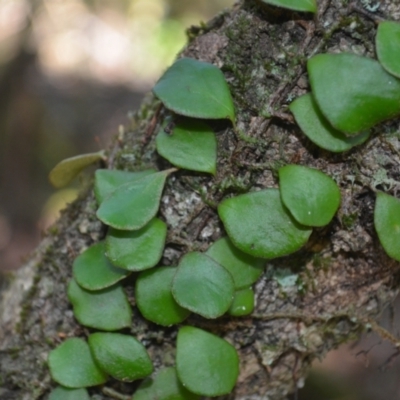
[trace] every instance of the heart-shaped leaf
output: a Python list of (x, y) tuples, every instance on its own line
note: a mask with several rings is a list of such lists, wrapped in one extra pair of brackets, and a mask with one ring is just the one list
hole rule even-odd
[(153, 89), (154, 94), (162, 101), (167, 108), (178, 114), (194, 118), (209, 119), (230, 119), (234, 124), (235, 118), (235, 114), (234, 107), (231, 95), (223, 74), (217, 67), (209, 63), (203, 62), (189, 58), (181, 58), (174, 63), (164, 74), (157, 83)]
[(244, 253), (235, 247), (227, 237), (220, 239), (216, 242), (207, 250), (206, 254), (230, 272), (233, 278), (236, 289), (247, 287), (255, 283), (264, 270), (265, 260), (263, 259), (253, 257), (248, 254)]
[(62, 387), (63, 386), (59, 386), (53, 390), (52, 391), (49, 396), (48, 400), (90, 400), (87, 390), (82, 388), (78, 389), (74, 389)]
[(155, 323), (166, 326), (180, 323), (189, 316), (190, 312), (180, 306), (173, 297), (171, 291), (173, 279), (176, 272), (176, 267), (160, 267), (151, 270), (142, 272), (139, 276), (136, 282), (136, 299), (137, 305), (140, 311), (145, 318)]
[(374, 213), (374, 224), (381, 244), (388, 255), (395, 260), (400, 261), (400, 199), (398, 199), (382, 192), (378, 192), (377, 195)]
[(84, 340), (77, 338), (70, 338), (49, 353), (48, 361), (51, 375), (56, 382), (68, 388), (78, 388), (94, 386), (104, 383), (107, 379), (107, 375), (97, 366), (93, 359), (88, 346)]
[(254, 291), (250, 288), (245, 288), (235, 292), (233, 301), (231, 306), (229, 310), (229, 314), (233, 316), (244, 316), (252, 313), (254, 306), (255, 299), (254, 298)]
[(379, 61), (383, 67), (391, 74), (399, 78), (400, 78), (400, 67), (399, 63), (400, 55), (400, 25), (398, 22), (390, 21), (384, 21), (379, 23), (376, 38), (376, 50)]
[(111, 286), (126, 277), (129, 273), (128, 271), (116, 267), (109, 262), (105, 255), (105, 250), (104, 241), (91, 246), (87, 249), (74, 260), (73, 267), (73, 274), (76, 281), (82, 288), (89, 290), (100, 290)]
[(216, 318), (224, 314), (229, 308), (233, 300), (234, 288), (233, 278), (229, 272), (211, 258), (204, 254), (197, 252), (192, 252), (186, 254), (181, 260), (174, 278), (172, 288), (172, 293), (175, 299), (181, 306), (206, 318)]
[(265, 3), (293, 10), (299, 11), (310, 12), (314, 13), (317, 11), (317, 7), (316, 0), (261, 0)]
[(176, 170), (172, 169), (151, 174), (123, 185), (118, 188), (102, 202), (97, 212), (97, 217), (106, 224), (111, 226), (116, 229), (125, 230), (138, 230), (148, 223), (157, 213), (161, 196), (167, 176)]
[(95, 177), (94, 190), (97, 201), (99, 205), (113, 192), (119, 187), (126, 183), (134, 181), (140, 179), (157, 171), (153, 169), (143, 170), (145, 171), (132, 172), (117, 170), (98, 169), (95, 173)]
[(68, 297), (74, 308), (74, 314), (79, 323), (88, 327), (109, 331), (117, 330), (131, 326), (132, 312), (126, 296), (122, 288), (117, 285), (99, 291), (93, 292), (83, 289), (72, 279), (68, 287)]
[(207, 125), (200, 121), (194, 120), (186, 119), (176, 124), (171, 134), (166, 133), (162, 127), (156, 138), (156, 144), (158, 153), (172, 164), (180, 168), (214, 174), (216, 173), (217, 145), (215, 134)]
[(186, 326), (179, 330), (177, 341), (177, 370), (178, 376), (183, 385), (192, 392), (205, 396), (215, 396), (224, 395), (230, 393), (235, 385), (239, 371), (239, 361), (237, 353), (234, 347), (224, 340), (212, 334), (197, 328)]
[(353, 135), (366, 130), (380, 122), (400, 114), (400, 80), (386, 72), (379, 63), (375, 60), (353, 54), (340, 53), (342, 54), (319, 54), (308, 60), (308, 69), (313, 95), (321, 111), (332, 125), (337, 129), (349, 135)]
[(312, 231), (310, 228), (300, 225), (291, 215), (281, 202), (279, 190), (275, 189), (267, 189), (261, 191), (248, 193), (235, 197), (227, 199), (220, 203), (218, 210), (219, 215), (233, 244), (241, 250), (256, 257), (273, 258), (284, 256), (296, 251), (306, 243)]
[(142, 228), (135, 231), (123, 231), (110, 228), (106, 238), (106, 255), (116, 266), (131, 271), (139, 271), (154, 267), (159, 261), (163, 252), (167, 231), (167, 227), (165, 223), (157, 218), (153, 218), (149, 223)]
[(132, 398), (132, 400), (198, 400), (199, 396), (188, 391), (179, 381), (174, 366), (160, 370), (155, 378), (149, 378), (142, 382)]
[(84, 154), (65, 159), (56, 165), (51, 171), (49, 175), (49, 179), (52, 185), (56, 188), (60, 188), (65, 186), (69, 184), (83, 169), (96, 162), (104, 157), (104, 151), (99, 151), (101, 152)]
[(370, 132), (367, 131), (354, 136), (347, 136), (332, 126), (322, 114), (311, 94), (307, 94), (298, 98), (291, 103), (289, 107), (302, 131), (313, 143), (326, 150), (333, 152), (341, 152), (346, 151), (357, 145), (364, 143), (368, 139)]
[(318, 170), (298, 165), (288, 165), (279, 169), (280, 189), (281, 197), (284, 204), (299, 223), (308, 226), (312, 226), (319, 227), (327, 225), (331, 220), (339, 207), (341, 198), (340, 191), (334, 180), (325, 174)]
[(130, 382), (139, 379), (141, 379), (151, 374), (153, 370), (153, 366), (149, 356), (144, 346), (132, 336), (114, 333), (95, 333), (90, 335), (88, 339), (90, 349), (94, 358), (98, 364), (103, 370), (116, 379), (126, 382)]

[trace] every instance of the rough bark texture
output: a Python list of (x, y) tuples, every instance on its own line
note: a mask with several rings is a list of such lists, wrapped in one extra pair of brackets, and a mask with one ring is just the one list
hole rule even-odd
[[(183, 253), (192, 250), (203, 250), (225, 233), (216, 213), (216, 206), (224, 197), (258, 188), (277, 187), (277, 168), (287, 163), (296, 163), (317, 168), (335, 178), (342, 191), (342, 204), (337, 216), (328, 227), (316, 230), (305, 248), (291, 256), (268, 261), (265, 273), (255, 286), (257, 301), (255, 312), (248, 317), (239, 319), (225, 317), (211, 322), (192, 315), (187, 324), (206, 328), (233, 343), (239, 352), (241, 361), (239, 380), (234, 392), (225, 399), (283, 400), (302, 384), (312, 361), (344, 342), (357, 337), (397, 294), (399, 283), (399, 264), (388, 257), (380, 246), (373, 225), (374, 188), (380, 188), (391, 194), (400, 187), (398, 119), (377, 128), (368, 143), (347, 153), (335, 155), (318, 149), (302, 134), (285, 110), (291, 99), (307, 91), (306, 58), (318, 52), (351, 52), (373, 57), (377, 14), (386, 19), (399, 19), (400, 5), (382, 0), (378, 13), (368, 15), (362, 3), (348, 5), (345, 0), (320, 1), (318, 17), (276, 9), (254, 0), (245, 0), (218, 16), (205, 27), (189, 29), (190, 42), (183, 55), (214, 63), (222, 69), (230, 85), (237, 111), (239, 135), (228, 123), (220, 122), (214, 125), (218, 140), (218, 172), (215, 178), (180, 170), (169, 179), (161, 202), (160, 217), (168, 223), (169, 232), (162, 264), (175, 265)], [(105, 237), (105, 228), (95, 217), (96, 204), (92, 189), (88, 188), (81, 198), (69, 207), (25, 265), (2, 289), (0, 304), (0, 399), (46, 399), (53, 384), (46, 364), (47, 354), (67, 337), (86, 336), (89, 331), (76, 323), (66, 295), (66, 285), (71, 275), (71, 263), (85, 247)], [(121, 131), (109, 150), (108, 167), (135, 170), (151, 166), (164, 169), (169, 166), (154, 151), (154, 136), (167, 111), (150, 95), (127, 127)], [(146, 345), (156, 368), (174, 363), (176, 328), (162, 328), (146, 322), (135, 309), (131, 332)], [(110, 382), (105, 387), (91, 389), (92, 399), (111, 399), (110, 388), (127, 395), (133, 393), (135, 385)], [(133, 306), (135, 302), (131, 282), (125, 284)], [(282, 279), (284, 275), (296, 274), (297, 279)]]

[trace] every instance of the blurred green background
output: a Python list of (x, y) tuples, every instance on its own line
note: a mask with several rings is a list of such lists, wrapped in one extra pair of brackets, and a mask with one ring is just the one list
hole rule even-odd
[[(127, 123), (127, 114), (138, 107), (144, 94), (149, 91), (165, 68), (173, 62), (175, 56), (185, 44), (185, 29), (211, 18), (224, 8), (233, 5), (233, 0), (0, 0), (0, 270), (6, 271), (16, 269), (25, 257), (39, 242), (41, 233), (54, 221), (60, 208), (76, 196), (77, 186), (57, 191), (50, 186), (47, 176), (52, 167), (63, 158), (104, 148), (120, 125)], [(330, 353), (323, 363), (316, 363), (312, 373), (304, 387), (289, 400), (400, 400), (400, 365), (395, 358), (393, 367), (382, 373), (395, 349), (372, 334), (361, 341)], [(389, 324), (388, 315), (384, 323)]]
[(58, 208), (75, 196), (74, 188), (56, 192), (50, 186), (47, 179), (48, 172), (59, 161), (69, 156), (98, 150), (107, 146), (110, 136), (116, 132), (118, 126), (127, 122), (127, 113), (137, 108), (144, 93), (148, 92), (165, 68), (172, 63), (176, 55), (185, 44), (187, 27), (209, 19), (224, 8), (233, 4), (233, 0), (203, 0), (195, 2), (171, 0), (0, 0), (0, 270), (16, 269), (21, 263), (21, 256), (28, 253), (38, 243), (40, 234), (55, 218)]

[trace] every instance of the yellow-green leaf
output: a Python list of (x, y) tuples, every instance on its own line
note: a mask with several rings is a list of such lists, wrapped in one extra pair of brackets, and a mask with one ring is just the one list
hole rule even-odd
[(374, 215), (374, 224), (380, 241), (387, 254), (392, 258), (400, 262), (400, 199), (391, 196), (382, 192), (377, 193)]
[(104, 151), (99, 151), (101, 152), (84, 154), (65, 159), (56, 165), (51, 171), (49, 175), (49, 179), (52, 185), (56, 188), (60, 188), (65, 186), (69, 184), (83, 169), (96, 162), (104, 157)]
[(400, 78), (400, 65), (399, 61), (400, 57), (400, 23), (392, 21), (383, 21), (378, 26), (376, 41), (376, 50), (379, 61), (383, 67), (391, 74), (399, 78)]
[(317, 5), (316, 0), (261, 0), (265, 3), (297, 11), (311, 12), (314, 13), (317, 11)]

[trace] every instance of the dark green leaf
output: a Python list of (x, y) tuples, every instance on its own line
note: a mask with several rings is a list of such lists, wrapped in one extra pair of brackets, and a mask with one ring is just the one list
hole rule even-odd
[(366, 130), (380, 122), (400, 114), (400, 81), (386, 72), (378, 62), (372, 59), (351, 54), (342, 53), (340, 54), (320, 54), (313, 57), (308, 61), (308, 70), (313, 94), (320, 109), (331, 124), (337, 129), (349, 135), (353, 135)]
[(100, 204), (113, 192), (119, 187), (126, 183), (134, 181), (154, 173), (158, 171), (152, 169), (136, 172), (130, 172), (118, 170), (114, 170), (98, 169), (95, 174), (95, 179), (94, 190), (95, 194), (98, 204)]
[(271, 258), (280, 257), (295, 252), (306, 243), (312, 231), (310, 228), (298, 224), (281, 202), (279, 190), (275, 189), (267, 189), (261, 191), (248, 193), (225, 200), (219, 205), (218, 210), (219, 215), (223, 222), (227, 232), (234, 245), (243, 251), (256, 257)]
[(148, 354), (144, 346), (132, 336), (114, 333), (95, 333), (90, 335), (88, 339), (90, 349), (94, 358), (100, 367), (114, 378), (125, 382), (129, 382), (146, 377), (152, 373), (153, 369), (152, 363)]
[(174, 63), (164, 74), (157, 83), (153, 89), (154, 94), (162, 101), (167, 108), (178, 114), (194, 118), (211, 119), (230, 119), (233, 123), (235, 120), (235, 114), (233, 102), (229, 89), (222, 72), (214, 65), (189, 58), (181, 58)]
[(200, 121), (194, 120), (186, 119), (176, 125), (171, 133), (167, 134), (162, 127), (156, 138), (157, 152), (172, 164), (180, 168), (214, 174), (216, 173), (217, 145), (215, 134), (207, 125)]
[(116, 229), (125, 230), (136, 230), (141, 228), (149, 222), (156, 214), (159, 207), (159, 203), (167, 176), (175, 170), (168, 170), (151, 174), (123, 185), (118, 188), (102, 202), (97, 212), (98, 218), (106, 224), (111, 226)]
[(285, 8), (298, 11), (310, 12), (314, 13), (317, 11), (317, 7), (316, 0), (262, 0), (263, 2), (284, 8)]
[(384, 21), (379, 23), (376, 38), (376, 49), (378, 58), (382, 66), (391, 74), (399, 78), (400, 78), (400, 66), (399, 62), (400, 56), (400, 23), (392, 21)]
[(197, 328), (187, 326), (180, 329), (177, 340), (177, 370), (178, 376), (183, 385), (192, 392), (200, 395), (209, 396), (216, 396), (229, 394), (235, 386), (239, 371), (239, 361), (237, 353), (234, 347), (224, 340), (212, 334)]
[(374, 220), (375, 228), (378, 234), (379, 239), (383, 247), (388, 255), (395, 260), (400, 261), (400, 200), (394, 197), (378, 191), (377, 195), (374, 214)]
[(139, 276), (136, 282), (136, 299), (137, 305), (140, 311), (145, 318), (160, 325), (169, 326), (173, 324), (178, 324), (188, 317), (190, 312), (177, 304), (171, 293), (172, 282), (176, 271), (176, 267), (162, 267), (142, 272)]
[(172, 293), (176, 301), (183, 307), (207, 318), (216, 318), (224, 314), (229, 308), (233, 300), (234, 286), (233, 278), (228, 271), (212, 259), (206, 255), (198, 252), (192, 252), (186, 254), (180, 261), (172, 286)]
[(118, 268), (112, 265), (105, 256), (105, 247), (103, 242), (100, 242), (91, 246), (76, 258), (73, 264), (73, 274), (76, 281), (82, 288), (89, 290), (99, 290), (111, 286), (127, 276), (129, 272), (123, 269)]
[(324, 149), (334, 152), (341, 152), (346, 151), (357, 145), (364, 143), (368, 139), (370, 132), (367, 131), (355, 136), (347, 136), (332, 126), (321, 113), (311, 94), (307, 94), (300, 97), (291, 103), (290, 108), (299, 126), (307, 137), (318, 146)]
[(327, 225), (331, 220), (336, 212), (340, 204), (341, 196), (340, 191), (334, 180), (319, 170), (297, 165), (288, 165), (279, 169), (280, 189), (282, 201), (297, 221), (302, 225), (319, 227)]
[(155, 378), (148, 378), (141, 384), (133, 396), (131, 400), (198, 400), (199, 396), (188, 391), (179, 381), (174, 366), (169, 368), (166, 368), (159, 371)]
[(104, 157), (104, 153), (102, 150), (101, 152), (84, 154), (65, 159), (56, 165), (51, 171), (49, 175), (49, 179), (51, 183), (54, 187), (59, 188), (63, 187), (69, 184), (83, 169), (96, 162)]
[(67, 388), (60, 386), (59, 386), (53, 390), (50, 394), (48, 400), (90, 400), (90, 398), (86, 389), (80, 388), (82, 389), (73, 389)]
[(74, 308), (74, 314), (79, 323), (88, 327), (109, 331), (122, 329), (131, 325), (132, 311), (129, 304), (123, 289), (119, 286), (115, 286), (95, 292), (91, 292), (81, 288), (74, 280), (71, 280), (68, 289), (68, 297)]
[(225, 237), (214, 243), (207, 251), (207, 255), (216, 261), (231, 273), (235, 284), (235, 289), (238, 289), (250, 286), (260, 277), (264, 269), (265, 263), (265, 259), (256, 258), (244, 253), (235, 247), (227, 237)]
[(108, 376), (102, 371), (101, 371), (94, 361), (90, 352), (89, 347), (84, 340), (77, 338), (72, 338), (67, 340), (49, 353), (48, 361), (51, 375), (56, 382), (68, 388), (77, 388), (94, 386), (104, 383)]
[(243, 316), (251, 314), (254, 308), (254, 291), (250, 288), (247, 288), (236, 291), (234, 295), (234, 299), (231, 306), (229, 310), (229, 314), (233, 316)]
[(134, 231), (123, 231), (110, 228), (106, 238), (106, 256), (117, 266), (132, 271), (139, 271), (154, 267), (159, 261), (163, 252), (167, 232), (167, 228), (165, 223), (157, 218), (153, 218), (149, 223), (142, 228)]

